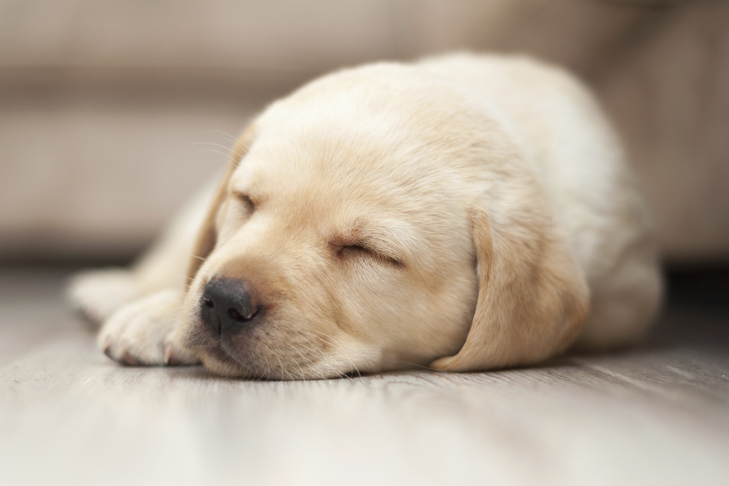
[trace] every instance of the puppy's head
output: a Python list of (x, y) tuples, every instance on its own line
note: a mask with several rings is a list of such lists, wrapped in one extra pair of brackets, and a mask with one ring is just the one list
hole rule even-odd
[[(467, 102), (444, 86), (389, 65), (373, 69), (340, 73), (318, 81), (270, 107), (241, 137), (199, 236), (189, 275), (191, 280), (184, 311), (186, 342), (213, 372), (234, 376), (281, 378), (319, 378), (432, 364), (436, 369), (471, 370), (535, 361), (563, 349), (575, 334), (586, 310), (587, 289), (546, 211), (537, 186), (506, 141), (508, 137), (493, 121), (480, 119)], [(488, 154), (514, 158), (515, 169), (502, 168), (483, 169)], [(445, 108), (430, 102), (433, 96), (445, 98)], [(476, 134), (485, 122), (492, 135)], [(512, 217), (511, 210), (527, 214)]]

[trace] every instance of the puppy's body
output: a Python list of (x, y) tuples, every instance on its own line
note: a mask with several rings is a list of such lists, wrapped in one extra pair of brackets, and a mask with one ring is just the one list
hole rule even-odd
[[(334, 376), (351, 371), (376, 371), (422, 365), (445, 370), (476, 370), (536, 362), (563, 350), (570, 343), (603, 349), (630, 343), (642, 336), (661, 299), (656, 253), (648, 218), (615, 136), (588, 91), (565, 73), (523, 58), (460, 55), (428, 60), (413, 65), (379, 64), (338, 72), (315, 81), (268, 108), (243, 135), (222, 183), (201, 193), (142, 262), (129, 272), (97, 273), (79, 277), (71, 290), (75, 299), (92, 317), (105, 322), (98, 341), (111, 357), (129, 363), (193, 362), (199, 357), (211, 370), (228, 375), (305, 378)], [(185, 270), (189, 267), (189, 289), (185, 289)]]
[(470, 57), (456, 56), (425, 62), (425, 68), (470, 87), (493, 111), (525, 153), (524, 161), (529, 164), (546, 195), (557, 223), (566, 238), (574, 259), (586, 278), (592, 295), (589, 314), (575, 344), (587, 348), (608, 348), (634, 342), (643, 335), (660, 302), (661, 286), (656, 247), (651, 220), (629, 168), (619, 141), (592, 95), (579, 83), (565, 72), (523, 58), (481, 57), (477, 63)]

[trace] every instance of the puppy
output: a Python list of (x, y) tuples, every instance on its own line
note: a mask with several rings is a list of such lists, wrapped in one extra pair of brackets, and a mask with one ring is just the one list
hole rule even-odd
[(214, 373), (231, 376), (288, 379), (325, 378), (423, 366), (446, 371), (484, 370), (536, 363), (562, 352), (571, 344), (598, 350), (631, 344), (643, 335), (660, 304), (661, 280), (650, 219), (627, 166), (619, 143), (592, 95), (568, 73), (526, 58), (459, 54), (407, 64), (381, 63), (336, 72), (311, 82), (289, 96), (270, 105), (239, 138), (224, 176), (199, 194), (140, 263), (131, 269), (82, 273), (71, 285), (70, 294), (77, 306), (103, 325), (97, 342), (113, 360), (131, 365), (188, 364), (201, 362)]

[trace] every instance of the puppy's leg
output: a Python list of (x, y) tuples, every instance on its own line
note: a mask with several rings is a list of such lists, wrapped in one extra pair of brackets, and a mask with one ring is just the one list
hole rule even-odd
[(99, 324), (105, 320), (122, 305), (140, 296), (140, 289), (132, 271), (122, 268), (109, 268), (107, 269), (83, 271), (73, 276), (70, 281), (66, 290), (67, 298), (73, 306), (95, 324)]
[(121, 307), (105, 322), (98, 336), (98, 344), (105, 354), (115, 360), (130, 365), (174, 365), (193, 364), (198, 361), (195, 355), (183, 347), (179, 333), (179, 315), (184, 294), (179, 288), (159, 291)]
[(220, 174), (207, 183), (180, 212), (152, 247), (129, 269), (113, 268), (81, 272), (72, 278), (67, 289), (67, 295), (72, 304), (94, 322), (98, 324), (104, 322), (123, 306), (165, 289), (176, 289), (181, 291), (186, 285), (185, 278), (197, 232), (205, 216), (209, 203), (219, 182)]

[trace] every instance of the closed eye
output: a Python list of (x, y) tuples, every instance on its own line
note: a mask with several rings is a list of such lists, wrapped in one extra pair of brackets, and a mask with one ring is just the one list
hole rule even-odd
[(240, 193), (235, 193), (236, 199), (240, 201), (244, 206), (248, 213), (251, 214), (255, 211), (256, 205), (253, 201), (248, 195)]
[(390, 264), (399, 267), (403, 266), (402, 262), (390, 256), (386, 255), (366, 246), (359, 244), (342, 245), (337, 249), (337, 254), (340, 259), (367, 258), (382, 262), (383, 263)]

